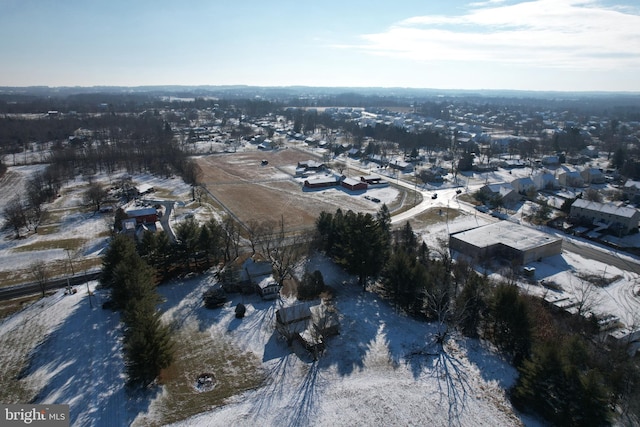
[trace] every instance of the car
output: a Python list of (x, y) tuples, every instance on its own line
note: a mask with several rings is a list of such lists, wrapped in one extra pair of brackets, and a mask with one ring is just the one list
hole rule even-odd
[(371, 199), (372, 201), (376, 203), (380, 203), (382, 201), (379, 199), (374, 197), (374, 198)]
[(261, 163), (262, 166), (268, 165), (269, 161), (268, 163), (268, 160), (262, 160)]
[(437, 193), (434, 193), (431, 198), (433, 199), (437, 199), (438, 196)]
[(462, 190), (461, 189), (457, 189), (456, 192), (456, 194), (461, 194), (462, 192)]

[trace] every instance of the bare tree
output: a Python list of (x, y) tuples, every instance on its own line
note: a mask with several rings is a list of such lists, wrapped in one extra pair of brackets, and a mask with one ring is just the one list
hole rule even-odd
[(290, 277), (296, 263), (300, 258), (308, 249), (308, 242), (305, 236), (299, 235), (293, 235), (287, 236), (285, 229), (284, 219), (282, 217), (277, 231), (272, 229), (270, 233), (266, 234), (261, 242), (261, 249), (263, 256), (271, 262), (276, 276), (276, 280), (281, 287), (285, 279)]
[(223, 232), (222, 239), (223, 243), (224, 261), (227, 262), (238, 257), (239, 253), (240, 235), (240, 231), (238, 226), (234, 219), (230, 217), (226, 217), (222, 223)]
[(3, 210), (3, 214), (5, 221), (5, 227), (13, 229), (16, 235), (16, 238), (20, 238), (20, 230), (27, 225), (27, 220), (25, 208), (19, 196), (17, 196), (7, 204)]
[(594, 188), (588, 188), (584, 193), (584, 199), (590, 201), (598, 202), (602, 202), (603, 201), (603, 197), (601, 192)]
[(598, 305), (601, 300), (601, 297), (598, 292), (596, 286), (588, 281), (581, 278), (577, 278), (577, 284), (569, 275), (569, 285), (577, 303), (575, 307), (579, 316), (590, 312), (594, 307)]
[(30, 271), (32, 276), (34, 280), (38, 285), (42, 293), (43, 298), (44, 297), (49, 280), (49, 274), (47, 270), (47, 267), (44, 261), (40, 260), (41, 261), (36, 261), (30, 265)]
[(102, 203), (106, 198), (108, 194), (106, 190), (99, 183), (95, 183), (95, 182), (90, 184), (84, 195), (86, 201), (95, 207), (95, 211), (99, 211)]
[(265, 239), (268, 235), (272, 233), (275, 227), (273, 221), (268, 220), (260, 221), (253, 219), (251, 219), (245, 223), (247, 231), (248, 237), (247, 235), (252, 251), (252, 255), (256, 255), (256, 249), (260, 242)]

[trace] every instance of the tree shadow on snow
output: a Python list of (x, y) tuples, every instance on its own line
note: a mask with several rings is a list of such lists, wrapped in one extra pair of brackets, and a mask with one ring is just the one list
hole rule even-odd
[(357, 291), (358, 295), (349, 296), (345, 299), (356, 301), (346, 306), (342, 305), (339, 296), (336, 301), (339, 312), (344, 313), (340, 320), (340, 334), (328, 340), (327, 348), (319, 363), (321, 368), (325, 369), (335, 365), (338, 373), (343, 376), (348, 376), (356, 370), (362, 370), (365, 366), (365, 359), (370, 351), (372, 343), (376, 341), (379, 332), (389, 319), (391, 310), (386, 307), (386, 303), (380, 300), (375, 294), (366, 292)]
[(115, 312), (101, 309), (98, 304), (99, 298), (93, 298), (93, 308), (89, 306), (89, 301), (85, 294), (64, 297), (66, 298), (78, 298), (77, 307), (73, 313), (48, 336), (33, 355), (28, 368), (29, 375), (44, 375), (48, 378), (32, 403), (70, 404), (70, 425), (97, 426), (130, 425), (139, 414), (147, 411), (158, 390), (153, 388), (133, 394), (128, 393), (125, 385), (126, 379), (122, 354), (120, 316)]
[(449, 354), (444, 348), (440, 348), (436, 357), (434, 357), (432, 365), (431, 376), (437, 379), (438, 388), (440, 392), (440, 398), (446, 405), (448, 412), (449, 425), (460, 425), (460, 418), (466, 407), (471, 387), (468, 380), (464, 365), (455, 357)]

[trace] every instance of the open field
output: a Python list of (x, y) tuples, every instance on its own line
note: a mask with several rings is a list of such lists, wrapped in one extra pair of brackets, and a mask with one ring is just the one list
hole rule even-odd
[[(303, 192), (302, 183), (295, 179), (295, 168), (298, 162), (310, 159), (311, 154), (294, 149), (285, 149), (276, 151), (249, 151), (231, 154), (198, 157), (197, 161), (202, 171), (201, 180), (203, 184), (226, 210), (231, 213), (241, 222), (245, 223), (250, 220), (268, 220), (279, 221), (283, 217), (289, 230), (297, 230), (312, 227), (319, 213), (323, 211), (333, 212), (338, 209), (375, 213), (382, 205), (363, 198), (364, 192), (350, 192), (340, 187)], [(377, 189), (370, 189), (365, 193), (380, 199), (392, 209), (393, 204), (399, 208), (404, 197), (404, 191), (388, 187)], [(261, 166), (262, 159), (269, 161), (267, 165)]]

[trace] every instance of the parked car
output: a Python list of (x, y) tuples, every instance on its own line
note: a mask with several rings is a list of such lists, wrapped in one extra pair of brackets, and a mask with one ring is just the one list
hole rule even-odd
[(437, 199), (438, 196), (437, 193), (434, 193), (431, 198), (433, 199)]

